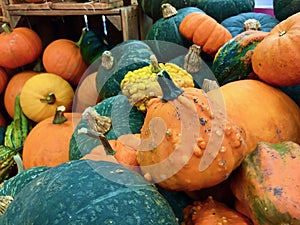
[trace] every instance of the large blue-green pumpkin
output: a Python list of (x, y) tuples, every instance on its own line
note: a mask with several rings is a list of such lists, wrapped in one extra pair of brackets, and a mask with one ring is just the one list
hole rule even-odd
[[(112, 123), (110, 130), (104, 134), (107, 140), (116, 139), (120, 136), (124, 134), (135, 133), (139, 133), (144, 121), (145, 114), (137, 109), (136, 107), (132, 107), (126, 96), (120, 94), (105, 99), (100, 102), (93, 107), (99, 115), (108, 117), (111, 119)], [(86, 119), (82, 118), (77, 125), (72, 135), (70, 142), (69, 157), (71, 160), (78, 159), (87, 154), (96, 146), (101, 144), (100, 139), (86, 134), (81, 132), (82, 128), (89, 129), (89, 125)]]
[(273, 0), (273, 2), (274, 16), (280, 21), (287, 19), (290, 16), (298, 12), (300, 12), (300, 1), (298, 0)]
[(38, 177), (29, 183), (16, 195), (14, 199), (0, 219), (0, 224), (11, 225), (27, 225), (31, 224), (38, 225), (124, 225), (177, 225), (176, 217), (170, 206), (166, 200), (158, 191), (153, 184), (149, 183), (139, 174), (125, 168), (118, 164), (103, 161), (75, 160), (54, 167), (44, 172)]

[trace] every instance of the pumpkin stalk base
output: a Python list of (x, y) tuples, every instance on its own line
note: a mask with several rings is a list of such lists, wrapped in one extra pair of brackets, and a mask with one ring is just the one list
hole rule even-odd
[(162, 4), (161, 8), (162, 10), (163, 18), (168, 18), (176, 15), (177, 13), (177, 12), (176, 8), (171, 5), (172, 4), (166, 3), (164, 4)]
[(65, 109), (67, 109), (63, 106), (59, 106), (59, 108), (58, 106), (53, 120), (53, 124), (61, 124), (67, 121), (67, 119), (64, 115)]
[(50, 93), (49, 93), (47, 97), (44, 99), (40, 99), (40, 102), (50, 104), (54, 104), (56, 101), (56, 97), (54, 93), (52, 92)]
[(193, 44), (189, 49), (189, 50), (186, 56), (185, 54), (184, 60), (184, 64), (183, 66), (186, 71), (190, 73), (195, 73), (199, 72), (202, 66), (202, 60), (200, 56), (201, 50), (201, 46), (200, 46)]

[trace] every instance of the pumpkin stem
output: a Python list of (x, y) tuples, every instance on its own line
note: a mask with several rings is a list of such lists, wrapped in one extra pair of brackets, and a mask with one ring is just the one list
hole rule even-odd
[(56, 97), (54, 93), (52, 92), (51, 91), (45, 99), (40, 99), (40, 102), (50, 104), (54, 104), (56, 101)]
[(14, 198), (11, 196), (0, 196), (0, 218), (3, 215), (10, 204), (12, 202)]
[(77, 43), (76, 41), (76, 46), (79, 47), (81, 46), (83, 38), (86, 33), (87, 29), (85, 26), (82, 30), (82, 33), (78, 41)]
[(253, 30), (260, 30), (261, 28), (261, 24), (258, 20), (254, 19), (249, 19), (245, 21), (244, 24), (244, 31)]
[(3, 25), (2, 23), (2, 28), (6, 34), (10, 34), (12, 31), (10, 26), (6, 23), (4, 23)]
[(176, 15), (177, 13), (177, 12), (176, 8), (171, 5), (172, 4), (166, 3), (164, 4), (162, 4), (161, 7), (163, 18), (168, 18)]
[(17, 166), (18, 172), (19, 173), (24, 170), (24, 165), (22, 160), (19, 154), (17, 154), (13, 156), (14, 161), (15, 161)]
[(205, 78), (203, 81), (202, 88), (203, 91), (206, 92), (210, 91), (211, 90), (218, 89), (219, 87), (218, 83), (214, 80), (210, 80)]
[(96, 132), (104, 134), (108, 132), (110, 130), (112, 122), (110, 117), (100, 115), (93, 107), (87, 107), (82, 114), (82, 117), (87, 120), (87, 121), (89, 125), (90, 129)]
[(162, 90), (163, 95), (162, 96), (162, 101), (166, 102), (172, 100), (176, 99), (179, 95), (183, 93), (184, 90), (181, 88), (175, 85), (175, 84), (170, 76), (166, 70), (161, 70), (157, 75), (157, 80)]
[(158, 61), (155, 55), (151, 55), (150, 57), (151, 65), (151, 72), (153, 73), (157, 73), (163, 69), (159, 66), (159, 65)]
[(64, 115), (65, 110), (66, 110), (65, 106), (59, 106), (58, 108), (57, 106), (56, 112), (54, 116), (54, 118), (52, 122), (54, 124), (62, 124), (67, 121), (67, 119)]
[(104, 148), (107, 155), (115, 155), (116, 153), (116, 151), (112, 149), (111, 145), (110, 144), (106, 138), (102, 133), (99, 133), (99, 138)]
[(184, 59), (184, 63), (183, 67), (187, 72), (192, 73), (196, 73), (200, 71), (202, 64), (202, 60), (200, 56), (201, 50), (201, 46), (199, 46), (195, 44), (191, 45), (188, 52), (185, 56)]
[(106, 70), (110, 70), (113, 67), (114, 63), (114, 57), (113, 57), (111, 52), (109, 51), (104, 51), (101, 57), (101, 64)]

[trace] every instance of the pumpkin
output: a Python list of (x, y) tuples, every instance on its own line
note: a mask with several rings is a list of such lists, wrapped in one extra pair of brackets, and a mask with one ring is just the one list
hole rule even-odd
[[(175, 54), (178, 54), (183, 50), (179, 47), (188, 47), (192, 44), (179, 33), (179, 26), (181, 22), (185, 16), (192, 12), (200, 12), (204, 13), (203, 11), (195, 7), (187, 7), (177, 10), (171, 4), (165, 3), (167, 4), (162, 4), (161, 9), (163, 13), (163, 17), (153, 23), (150, 27), (146, 34), (145, 38), (146, 42), (151, 48), (159, 60), (165, 62), (176, 56)], [(172, 48), (172, 51), (169, 49)]]
[(18, 170), (17, 169), (17, 165), (15, 159), (14, 161), (14, 157), (17, 155), (21, 155), (19, 154), (21, 153), (9, 147), (4, 145), (0, 145), (0, 169), (1, 167), (0, 174), (0, 183), (1, 183), (5, 180), (10, 178), (17, 174)]
[(114, 46), (114, 45), (110, 39), (105, 35), (103, 31), (97, 30), (88, 30), (85, 26), (84, 31), (80, 45), (80, 52), (84, 61), (89, 65), (91, 64), (102, 55), (104, 51), (109, 50), (111, 50)]
[(93, 72), (84, 76), (77, 86), (77, 88), (75, 92), (75, 97), (73, 103), (73, 111), (79, 112), (83, 112), (87, 107), (96, 105), (96, 104), (100, 102), (101, 100), (96, 89), (96, 78), (97, 72)]
[(243, 162), (234, 175), (231, 185), (233, 193), (236, 197), (236, 209), (251, 219), (255, 225), (284, 224), (300, 224), (300, 218), (299, 212), (300, 208), (300, 177), (298, 172), (300, 163), (300, 145), (290, 141), (286, 141), (275, 144), (264, 142), (259, 142), (256, 149), (245, 157)]
[[(230, 118), (242, 128), (246, 134), (247, 139), (246, 141), (248, 153), (254, 150), (259, 141), (264, 141), (274, 143), (290, 140), (300, 143), (300, 109), (292, 99), (283, 92), (259, 80), (247, 79), (243, 80), (238, 80), (226, 84), (217, 89), (207, 92), (207, 95), (219, 102), (219, 104), (224, 106), (229, 119)], [(258, 109), (263, 111), (257, 112)], [(252, 117), (254, 121), (250, 119)]]
[(188, 0), (184, 1), (172, 0), (151, 0), (153, 1), (145, 0), (138, 0), (139, 5), (140, 5), (142, 10), (151, 18), (155, 21), (162, 17), (162, 12), (161, 14), (160, 8), (163, 3), (169, 3), (177, 9), (185, 8), (190, 6), (199, 8), (219, 22), (220, 22), (227, 18), (238, 14), (244, 12), (253, 12), (255, 3), (253, 0), (217, 0), (213, 1), (207, 0)]
[(46, 72), (56, 74), (60, 76), (71, 84), (76, 85), (78, 84), (84, 72), (87, 70), (88, 66), (83, 59), (80, 50), (80, 46), (83, 34), (82, 34), (78, 43), (68, 39), (58, 39), (53, 41), (47, 45), (43, 52), (42, 61)]
[(300, 2), (296, 0), (273, 0), (273, 4), (274, 16), (280, 21), (282, 21), (286, 19), (290, 16), (300, 11)]
[(4, 105), (7, 112), (12, 119), (14, 116), (14, 105), (16, 96), (20, 93), (26, 81), (30, 78), (39, 73), (30, 70), (26, 70), (26, 71), (19, 72), (13, 75), (10, 79), (5, 90), (4, 95)]
[(215, 53), (217, 52), (219, 48), (232, 38), (231, 33), (224, 27), (214, 19), (210, 16), (206, 14), (198, 12), (194, 12), (187, 15), (182, 21), (179, 26), (179, 31), (186, 39), (191, 41), (195, 44), (201, 47), (202, 51), (214, 57)]
[(295, 102), (300, 108), (300, 84), (292, 86), (285, 86), (277, 87), (285, 93), (291, 98), (295, 101)]
[(212, 64), (211, 69), (220, 85), (223, 85), (229, 82), (236, 80), (244, 79), (253, 76), (252, 62), (251, 57), (252, 59), (253, 52), (256, 46), (267, 36), (268, 32), (259, 31), (255, 30), (249, 30), (241, 33), (236, 36), (223, 45), (218, 51), (214, 59)]
[(140, 133), (132, 134), (126, 134), (119, 136), (116, 140), (110, 139), (112, 140), (107, 140), (104, 135), (100, 133), (96, 133), (96, 137), (99, 137), (101, 144), (92, 149), (91, 152), (83, 156), (81, 159), (99, 160), (103, 160), (118, 163), (127, 168), (140, 173), (140, 169), (136, 157), (136, 153), (138, 148), (140, 144)]
[(35, 122), (39, 122), (44, 119), (54, 115), (55, 111), (58, 106), (62, 105), (66, 107), (66, 111), (71, 111), (72, 103), (74, 95), (74, 92), (71, 85), (65, 80), (58, 75), (50, 73), (41, 73), (37, 75), (39, 76), (34, 76), (28, 79), (24, 85), (20, 93), (20, 101), (22, 109), (25, 115), (30, 119)]
[(143, 67), (134, 71), (130, 71), (126, 74), (121, 82), (121, 87), (122, 93), (128, 98), (129, 102), (139, 110), (146, 113), (147, 104), (150, 99), (161, 95), (162, 91), (158, 83), (156, 78), (156, 74), (159, 70), (164, 69), (169, 73), (171, 77), (174, 81), (177, 86), (182, 87), (194, 87), (193, 77), (185, 70), (175, 64), (171, 63), (158, 63), (156, 56), (153, 55), (150, 57), (151, 65)]
[(69, 161), (69, 143), (74, 130), (76, 126), (81, 118), (81, 113), (65, 113), (65, 106), (58, 106), (54, 116), (44, 119), (34, 126), (30, 132), (25, 140), (23, 148), (22, 156), (25, 169), (28, 169), (37, 166), (47, 166), (52, 167), (65, 162)]
[(75, 129), (72, 136), (70, 143), (70, 149), (69, 158), (72, 160), (79, 159), (88, 153), (90, 153), (92, 149), (101, 144), (98, 138), (89, 135), (90, 131), (94, 131), (102, 133), (106, 138), (108, 140), (115, 140), (120, 136), (126, 134), (134, 133), (139, 133), (144, 121), (144, 114), (135, 107), (132, 107), (128, 100), (126, 96), (122, 95), (117, 95), (103, 100), (99, 103), (94, 106), (86, 108), (86, 109), (83, 113), (83, 117), (78, 124)]
[(42, 40), (35, 31), (29, 28), (25, 27), (19, 27), (11, 29), (8, 24), (4, 23), (2, 27), (4, 31), (0, 35), (0, 52), (1, 56), (0, 61), (0, 66), (7, 68), (12, 69), (34, 62), (38, 58), (42, 52)]
[(227, 224), (244, 225), (252, 225), (251, 221), (243, 215), (221, 202), (215, 200), (210, 196), (204, 201), (196, 201), (184, 208), (183, 212), (184, 214), (184, 225), (197, 225), (214, 224), (223, 225)]
[(36, 178), (43, 172), (49, 169), (51, 167), (43, 166), (38, 166), (29, 169), (18, 171), (18, 173), (8, 179), (6, 179), (0, 187), (0, 196), (10, 196), (14, 198), (22, 189), (25, 185), (31, 181)]
[(202, 89), (194, 88), (180, 88), (175, 85), (166, 71), (162, 70), (158, 75), (158, 81), (162, 89), (163, 94), (162, 97), (153, 98), (149, 101), (144, 123), (141, 129), (141, 146), (138, 152), (137, 157), (143, 174), (157, 184), (166, 190), (181, 191), (192, 191), (213, 186), (227, 179), (229, 175), (241, 162), (244, 156), (246, 148), (244, 137), (244, 132), (228, 120), (224, 114), (223, 109), (215, 102), (208, 99), (205, 93)]
[(221, 24), (223, 26), (231, 33), (232, 37), (234, 37), (239, 34), (247, 30), (257, 30), (261, 31), (268, 32), (275, 26), (280, 22), (277, 19), (272, 16), (268, 14), (255, 12), (245, 12), (228, 18), (222, 21)]
[(150, 65), (150, 57), (153, 53), (149, 46), (145, 43), (141, 41), (137, 40), (129, 40), (119, 44), (110, 51), (106, 51), (102, 54), (99, 67), (96, 78), (96, 87), (98, 92), (101, 99), (103, 99), (117, 95), (121, 93), (121, 89), (120, 84), (124, 77), (127, 72), (149, 65)]
[(261, 80), (268, 83), (272, 85), (281, 86), (291, 86), (295, 85), (300, 84), (300, 75), (299, 77), (300, 65), (299, 54), (300, 48), (298, 44), (300, 41), (300, 12), (299, 12), (282, 21), (278, 24), (270, 31), (268, 36), (264, 38), (264, 40), (260, 42), (254, 50), (252, 58), (252, 64), (253, 70)]
[[(140, 175), (118, 164), (104, 161), (78, 160), (65, 163), (45, 171), (23, 188), (16, 196), (0, 219), (0, 224), (13, 225), (22, 223), (27, 224), (37, 224), (52, 225), (56, 223), (61, 224), (86, 224), (95, 225), (101, 224), (106, 225), (111, 224), (134, 225), (174, 225), (178, 224), (174, 214), (169, 204), (157, 190), (154, 185), (150, 184)], [(30, 205), (34, 205), (36, 210), (32, 211)]]
[[(6, 126), (0, 125), (0, 145), (3, 145), (4, 143), (4, 139), (6, 130)], [(0, 114), (0, 120), (2, 115), (3, 114)]]
[(8, 76), (7, 72), (2, 68), (0, 66), (0, 94), (2, 94), (4, 92), (9, 79)]

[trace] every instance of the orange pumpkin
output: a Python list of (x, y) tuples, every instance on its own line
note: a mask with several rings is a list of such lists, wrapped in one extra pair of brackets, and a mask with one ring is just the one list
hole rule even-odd
[(199, 12), (194, 12), (187, 15), (182, 21), (179, 26), (179, 31), (186, 39), (191, 41), (195, 44), (201, 47), (202, 51), (211, 55), (214, 56), (220, 47), (224, 45), (228, 41), (233, 37), (230, 32), (209, 15)]
[(39, 57), (42, 52), (42, 40), (35, 31), (29, 28), (25, 27), (19, 27), (12, 29), (6, 24), (3, 24), (2, 27), (4, 30), (4, 32), (0, 33), (0, 66), (11, 69), (26, 65), (35, 61)]
[(289, 140), (300, 143), (300, 109), (293, 100), (281, 91), (261, 81), (248, 79), (246, 80), (233, 81), (222, 86), (218, 89), (212, 90), (207, 93), (210, 97), (216, 100), (225, 107), (227, 115), (246, 132), (247, 153), (251, 152), (255, 149), (258, 142), (263, 141), (274, 143)]
[(20, 94), (21, 91), (26, 81), (30, 78), (39, 73), (32, 71), (27, 70), (29, 71), (26, 71), (20, 72), (12, 76), (8, 83), (4, 93), (4, 102), (5, 108), (10, 117), (13, 118), (14, 116), (14, 109), (15, 99), (18, 94)]
[(260, 79), (270, 84), (278, 86), (291, 86), (295, 85), (300, 84), (300, 44), (300, 12), (289, 17), (275, 26), (264, 39), (264, 40), (257, 45), (253, 52), (252, 61), (252, 66), (254, 71)]
[(8, 82), (8, 75), (6, 71), (2, 68), (0, 66), (0, 93), (1, 95), (4, 91)]
[(42, 120), (51, 116), (55, 113), (57, 107), (63, 104), (66, 108), (66, 113), (71, 111), (74, 94), (72, 86), (65, 80), (59, 76), (55, 74), (47, 73), (41, 73), (37, 76), (34, 76), (28, 79), (24, 85), (20, 93), (20, 101), (21, 107), (25, 115), (30, 119), (35, 122), (39, 122)]
[(116, 162), (122, 165), (127, 168), (135, 171), (140, 173), (139, 165), (137, 161), (136, 154), (140, 144), (140, 134), (139, 133), (135, 134), (127, 134), (119, 136), (117, 140), (106, 140), (105, 136), (100, 139), (103, 144), (97, 146), (89, 153), (81, 159), (99, 160), (103, 160), (107, 161)]
[(45, 49), (43, 55), (42, 59), (45, 70), (49, 73), (53, 73), (58, 75), (73, 85), (77, 85), (82, 77), (88, 66), (83, 59), (80, 50), (79, 44), (71, 40), (65, 39), (57, 39), (49, 44)]
[(45, 119), (36, 124), (29, 133), (24, 143), (22, 156), (24, 165), (26, 169), (38, 166), (50, 166), (52, 167), (65, 162), (69, 161), (69, 143), (74, 130), (81, 118), (81, 113), (64, 113), (65, 107), (61, 106), (58, 107), (54, 117), (52, 116)]
[(6, 119), (2, 113), (0, 111), (0, 127), (6, 127), (7, 125), (7, 123)]
[(137, 156), (138, 162), (145, 177), (152, 180), (166, 190), (183, 191), (192, 191), (213, 186), (227, 179), (230, 174), (242, 161), (245, 156), (246, 146), (243, 131), (228, 119), (227, 119), (223, 109), (214, 101), (209, 99), (202, 89), (194, 88), (189, 88), (181, 89), (174, 84), (165, 70), (158, 74), (158, 81), (162, 89), (163, 95), (162, 97), (151, 99), (148, 105), (145, 119), (141, 131), (141, 144)]
[(235, 210), (229, 207), (223, 203), (216, 201), (210, 196), (203, 202), (197, 201), (194, 202), (193, 205), (189, 205), (183, 209), (184, 221), (181, 225), (224, 225), (228, 224), (239, 225), (252, 225), (252, 222), (246, 217)]
[(96, 79), (97, 71), (86, 76), (78, 85), (75, 94), (75, 98), (73, 104), (73, 111), (79, 112), (83, 112), (87, 107), (95, 105), (101, 101), (99, 97), (99, 95), (96, 89)]

